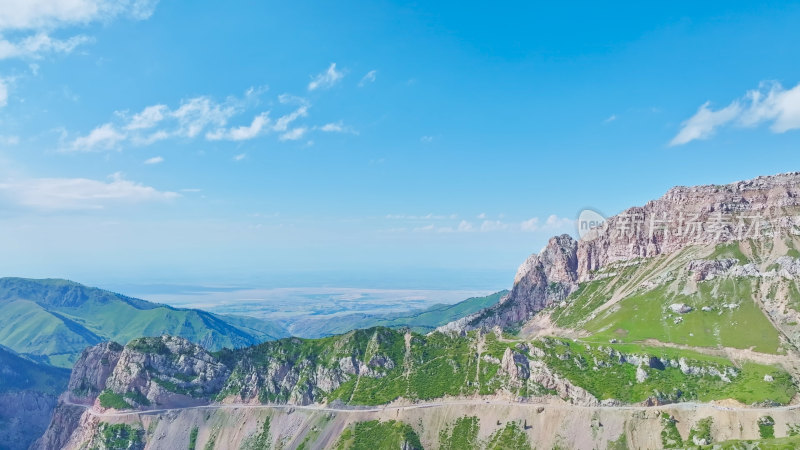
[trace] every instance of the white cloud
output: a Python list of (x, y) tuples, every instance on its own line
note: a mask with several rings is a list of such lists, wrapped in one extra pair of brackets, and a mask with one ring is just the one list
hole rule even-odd
[(282, 132), (287, 130), (289, 125), (293, 122), (299, 118), (307, 116), (308, 107), (304, 105), (299, 107), (298, 109), (290, 113), (280, 117), (275, 123), (273, 130), (278, 132)]
[(183, 102), (179, 108), (171, 112), (170, 116), (174, 118), (178, 121), (178, 129), (175, 131), (178, 136), (191, 138), (195, 137), (208, 126), (224, 126), (231, 117), (237, 112), (234, 105), (218, 103), (205, 96), (193, 98)]
[(320, 126), (320, 130), (327, 132), (343, 132), (344, 130), (343, 126), (342, 126), (341, 122), (337, 122), (339, 123), (330, 123), (326, 124), (321, 127)]
[(358, 135), (359, 133), (350, 127), (344, 125), (342, 121), (335, 122), (329, 123), (317, 128), (323, 132), (342, 133), (348, 133)]
[(210, 140), (221, 140), (223, 139), (235, 141), (239, 141), (252, 139), (260, 135), (267, 130), (270, 120), (267, 112), (264, 112), (254, 117), (250, 125), (246, 126), (241, 126), (228, 129), (219, 129), (206, 134), (206, 138)]
[(617, 118), (616, 114), (613, 114), (604, 120), (604, 123), (609, 123), (614, 121), (618, 119)]
[(429, 143), (433, 141), (435, 137), (431, 136), (426, 136), (428, 135), (420, 137), (420, 141), (423, 143)]
[(87, 136), (76, 138), (66, 150), (89, 150), (112, 149), (124, 142), (145, 146), (164, 140), (178, 138), (193, 139), (203, 135), (207, 140), (222, 140), (241, 141), (255, 138), (270, 131), (285, 132), (290, 124), (298, 118), (307, 116), (308, 106), (304, 105), (292, 112), (283, 116), (272, 126), (268, 112), (263, 112), (255, 116), (248, 125), (227, 127), (228, 122), (235, 116), (241, 113), (248, 104), (257, 103), (251, 98), (265, 89), (249, 88), (243, 100), (230, 96), (223, 102), (216, 101), (208, 96), (199, 96), (182, 100), (178, 106), (173, 109), (164, 104), (151, 105), (132, 115), (127, 111), (115, 111), (116, 120), (98, 127)]
[(394, 220), (410, 220), (414, 221), (423, 220), (441, 220), (450, 219), (455, 220), (458, 216), (455, 214), (439, 214), (429, 213), (425, 215), (392, 214), (388, 214), (384, 217), (387, 219)]
[(526, 232), (548, 231), (549, 232), (564, 231), (567, 227), (571, 227), (575, 222), (571, 219), (562, 217), (552, 214), (543, 222), (537, 217), (526, 220), (520, 223), (520, 230)]
[(23, 30), (50, 29), (73, 25), (84, 25), (94, 21), (107, 22), (118, 17), (124, 16), (139, 20), (148, 19), (152, 14), (159, 0), (3, 0), (0, 4), (0, 30)]
[(498, 220), (490, 221), (492, 220), (484, 220), (481, 225), (480, 230), (481, 232), (485, 232), (502, 231), (506, 230), (509, 228), (508, 224), (502, 222)]
[(160, 104), (145, 107), (141, 112), (134, 115), (125, 127), (128, 130), (133, 130), (148, 129), (155, 126), (164, 119), (169, 112), (169, 109), (166, 105)]
[(743, 114), (740, 120), (743, 126), (755, 126), (765, 122), (772, 122), (770, 126), (771, 131), (778, 133), (800, 128), (800, 84), (786, 91), (779, 83), (762, 83), (759, 90), (749, 91), (746, 97), (750, 102), (750, 107)]
[(144, 164), (151, 165), (159, 164), (163, 162), (164, 158), (160, 156), (156, 156), (148, 159), (144, 161)]
[(70, 53), (76, 48), (81, 45), (91, 41), (92, 39), (86, 36), (78, 35), (65, 40), (54, 39), (45, 33), (41, 32), (34, 35), (28, 36), (17, 42), (13, 42), (4, 39), (0, 39), (0, 60), (14, 58), (41, 58), (43, 54), (50, 53)]
[(85, 151), (108, 150), (116, 148), (118, 144), (127, 137), (121, 133), (111, 123), (107, 123), (92, 130), (88, 135), (76, 138), (71, 144), (67, 150), (76, 151)]
[(670, 143), (671, 146), (682, 145), (694, 140), (701, 139), (706, 139), (712, 136), (716, 128), (732, 121), (741, 113), (741, 108), (738, 102), (734, 102), (727, 107), (717, 111), (713, 111), (708, 107), (710, 103), (706, 101), (692, 117), (682, 123), (682, 128), (678, 134), (674, 137)]
[(7, 105), (8, 99), (8, 86), (7, 82), (3, 79), (0, 79), (0, 107), (3, 107)]
[(301, 97), (286, 93), (278, 95), (278, 99), (281, 104), (296, 104), (302, 106), (309, 106), (309, 103), (307, 99), (303, 97)]
[(522, 231), (527, 231), (529, 232), (538, 231), (540, 228), (539, 218), (536, 217), (526, 220), (521, 223), (520, 227)]
[(246, 154), (244, 153), (240, 153), (242, 154), (238, 154), (233, 157), (233, 160), (237, 162), (241, 161), (246, 158)]
[(336, 70), (336, 63), (331, 63), (328, 69), (324, 72), (317, 75), (313, 79), (308, 85), (308, 90), (311, 91), (318, 89), (326, 89), (331, 87), (341, 80), (344, 77), (344, 73)]
[(481, 213), (476, 217), (479, 219), (486, 219), (487, 217), (486, 213)]
[(545, 224), (545, 228), (552, 230), (560, 229), (565, 227), (574, 225), (575, 221), (569, 218), (559, 217), (554, 214), (547, 217)]
[(305, 134), (308, 128), (302, 127), (297, 127), (284, 133), (280, 135), (279, 140), (283, 141), (290, 140), (298, 140), (302, 138)]
[(163, 191), (124, 179), (121, 174), (117, 173), (110, 176), (109, 181), (101, 181), (83, 178), (37, 178), (0, 182), (0, 197), (4, 197), (7, 201), (22, 207), (45, 211), (102, 209), (111, 205), (121, 203), (135, 203), (168, 201), (181, 196), (175, 192)]
[(762, 82), (758, 89), (749, 91), (740, 99), (735, 100), (724, 108), (715, 111), (709, 108), (709, 102), (704, 103), (693, 116), (682, 123), (682, 128), (670, 143), (671, 146), (680, 145), (699, 139), (706, 139), (712, 136), (716, 130), (725, 125), (732, 124), (742, 127), (753, 127), (766, 123), (770, 124), (770, 130), (775, 133), (781, 133), (800, 128), (800, 84), (788, 90), (784, 88), (777, 82)]
[(469, 232), (474, 231), (474, 227), (471, 223), (464, 220), (462, 220), (456, 229), (456, 231), (461, 232)]
[[(118, 148), (122, 143), (145, 146), (164, 140), (177, 138), (192, 139), (202, 137), (210, 141), (243, 141), (274, 133), (280, 141), (298, 140), (315, 131), (359, 134), (354, 130), (340, 121), (318, 126), (312, 126), (296, 123), (309, 116), (310, 103), (305, 99), (284, 94), (277, 96), (281, 105), (297, 104), (294, 110), (286, 112), (275, 120), (271, 119), (269, 110), (255, 115), (246, 125), (228, 126), (231, 120), (260, 102), (253, 98), (266, 88), (249, 88), (242, 100), (231, 95), (220, 103), (208, 96), (200, 96), (182, 100), (176, 109), (161, 103), (147, 106), (133, 115), (128, 111), (115, 111), (115, 120), (97, 127), (87, 135), (75, 138), (64, 150), (69, 151), (106, 150)], [(314, 141), (309, 141), (307, 145), (312, 145)]]
[(371, 70), (365, 74), (359, 82), (357, 86), (362, 87), (368, 83), (373, 83), (376, 79), (377, 71), (375, 70)]

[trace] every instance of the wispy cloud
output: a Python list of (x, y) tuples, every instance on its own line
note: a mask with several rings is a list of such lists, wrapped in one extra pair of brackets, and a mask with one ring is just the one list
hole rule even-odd
[(50, 53), (58, 53), (67, 54), (72, 52), (76, 48), (81, 45), (92, 41), (92, 39), (86, 36), (80, 35), (63, 40), (56, 39), (43, 32), (28, 36), (16, 42), (4, 39), (0, 39), (0, 60), (15, 58), (24, 58), (39, 59), (44, 55)]
[(617, 120), (617, 118), (618, 118), (616, 114), (612, 114), (603, 121), (605, 123), (610, 123)]
[(431, 143), (434, 139), (434, 137), (432, 136), (427, 135), (421, 137), (420, 140), (423, 143)]
[(9, 30), (25, 30), (52, 29), (75, 25), (83, 25), (93, 22), (107, 22), (119, 17), (128, 17), (138, 20), (148, 19), (153, 13), (159, 0), (9, 0), (0, 1), (0, 31)]
[(331, 133), (348, 133), (358, 135), (359, 133), (351, 127), (344, 125), (342, 121), (328, 123), (317, 128), (321, 131)]
[(0, 79), (0, 107), (3, 107), (7, 105), (8, 101), (8, 86), (7, 81), (1, 78)]
[(164, 162), (164, 158), (160, 156), (157, 156), (146, 159), (143, 163), (147, 165), (152, 165), (159, 164), (163, 162)]
[(181, 196), (175, 192), (161, 191), (149, 186), (127, 180), (121, 174), (117, 173), (110, 176), (108, 181), (104, 181), (82, 178), (33, 178), (18, 180), (8, 180), (0, 182), (0, 196), (4, 201), (21, 207), (44, 211), (77, 210), (87, 210), (102, 209), (118, 203), (162, 202), (172, 200)]
[(237, 162), (244, 160), (246, 158), (246, 154), (245, 153), (241, 153), (236, 155), (232, 159)]
[(359, 88), (364, 86), (368, 83), (372, 83), (376, 80), (377, 70), (371, 70), (365, 74), (361, 79), (358, 84)]
[(531, 232), (546, 231), (550, 232), (563, 231), (567, 228), (573, 226), (575, 222), (571, 219), (562, 217), (552, 214), (545, 221), (541, 221), (538, 217), (531, 218), (520, 223), (520, 231)]
[(336, 63), (331, 63), (326, 71), (315, 76), (308, 85), (308, 90), (313, 91), (319, 89), (326, 89), (332, 87), (344, 77), (344, 73), (336, 70)]
[(800, 128), (800, 84), (788, 90), (784, 88), (778, 82), (762, 82), (758, 89), (748, 91), (743, 98), (734, 100), (726, 107), (716, 110), (710, 109), (710, 102), (703, 103), (693, 116), (682, 123), (681, 131), (671, 140), (670, 146), (682, 145), (695, 140), (708, 139), (721, 127), (731, 125), (742, 127), (753, 127), (768, 123), (771, 131), (775, 133), (783, 133), (787, 131)]
[(93, 129), (88, 135), (79, 137), (74, 140), (66, 150), (75, 151), (86, 151), (109, 150), (117, 148), (120, 142), (126, 139), (126, 135), (117, 130), (114, 125), (110, 123), (106, 123)]
[(504, 231), (510, 229), (508, 224), (498, 220), (485, 220), (481, 223), (480, 230), (482, 232)]
[(255, 115), (248, 124), (228, 126), (229, 122), (253, 105), (259, 103), (253, 97), (259, 94), (252, 88), (247, 91), (244, 98), (228, 97), (220, 103), (208, 96), (199, 96), (183, 100), (177, 107), (171, 108), (164, 104), (151, 105), (134, 114), (124, 111), (115, 111), (115, 121), (98, 126), (86, 135), (76, 137), (63, 146), (63, 151), (90, 151), (118, 149), (125, 143), (140, 146), (146, 146), (168, 139), (194, 139), (202, 137), (210, 141), (241, 141), (250, 140), (271, 133), (279, 133), (279, 140), (293, 140), (301, 138), (310, 128), (306, 126), (295, 126), (290, 131), (290, 126), (301, 118), (307, 117), (310, 106), (305, 100), (295, 97), (289, 98), (282, 94), (279, 98), (280, 104), (301, 103), (298, 107), (272, 121), (269, 110)]
[(270, 121), (268, 112), (264, 112), (254, 117), (250, 125), (235, 127), (228, 129), (218, 129), (207, 133), (206, 138), (210, 140), (220, 140), (225, 139), (235, 141), (239, 141), (252, 139), (260, 135), (267, 130)]
[(290, 140), (299, 140), (304, 136), (308, 129), (304, 127), (298, 127), (290, 130), (280, 135), (279, 140), (283, 141)]

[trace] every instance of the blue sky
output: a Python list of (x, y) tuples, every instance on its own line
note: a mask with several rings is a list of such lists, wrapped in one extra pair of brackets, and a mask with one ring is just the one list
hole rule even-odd
[(670, 2), (662, 5), (581, 3), (568, 5), (525, 3), (489, 6), (486, 2), (192, 2), (141, 0), (11, 0), (0, 3), (0, 238), (2, 275), (65, 277), (96, 284), (131, 282), (300, 285), (325, 284), (400, 287), (500, 288), (509, 286), (517, 266), (554, 234), (574, 231), (573, 220), (584, 206), (610, 214), (659, 196), (671, 186), (727, 182), (797, 169), (800, 134), (800, 7), (774, 2)]

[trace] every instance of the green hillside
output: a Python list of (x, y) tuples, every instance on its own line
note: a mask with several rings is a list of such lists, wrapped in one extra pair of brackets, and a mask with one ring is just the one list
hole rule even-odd
[(286, 330), (276, 324), (261, 320), (217, 315), (198, 310), (175, 308), (129, 297), (65, 280), (53, 279), (38, 280), (17, 278), (1, 278), (0, 283), (0, 345), (5, 345), (16, 352), (55, 366), (70, 367), (84, 348), (106, 340), (126, 342), (138, 337), (166, 334), (180, 336), (214, 350), (226, 347), (240, 347), (287, 336)]
[(308, 318), (294, 323), (291, 328), (294, 334), (308, 338), (316, 338), (345, 333), (352, 330), (381, 326), (395, 328), (407, 328), (419, 333), (427, 333), (438, 327), (496, 304), (508, 291), (504, 290), (487, 296), (469, 298), (457, 303), (448, 305), (442, 304), (434, 305), (428, 308), (402, 313), (378, 314), (348, 314), (331, 318)]
[[(787, 345), (782, 339), (794, 339), (797, 322), (798, 298), (796, 281), (789, 275), (783, 276), (778, 274), (792, 253), (796, 244), (794, 239), (772, 241), (747, 241), (707, 246), (689, 247), (672, 255), (666, 255), (605, 267), (595, 274), (596, 280), (585, 282), (560, 305), (554, 305), (546, 311), (557, 326), (566, 329), (576, 329), (591, 335), (592, 342), (643, 342), (652, 341), (693, 347), (747, 349), (762, 353), (785, 354)], [(751, 274), (734, 276), (723, 273), (702, 279), (689, 268), (693, 260), (712, 264), (718, 261), (732, 261), (732, 270), (747, 267)], [(670, 308), (675, 305), (685, 305), (687, 311), (677, 312)], [(764, 312), (771, 311), (771, 318)]]

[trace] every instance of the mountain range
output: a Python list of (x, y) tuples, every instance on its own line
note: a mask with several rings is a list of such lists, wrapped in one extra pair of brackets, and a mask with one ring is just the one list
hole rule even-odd
[(111, 340), (124, 343), (137, 337), (167, 334), (183, 337), (211, 349), (240, 347), (288, 336), (288, 332), (276, 323), (247, 317), (218, 315), (195, 309), (181, 309), (134, 298), (60, 279), (37, 280), (18, 278), (0, 278), (0, 344), (28, 357), (59, 367), (71, 367), (84, 348), (101, 342)]
[[(611, 217), (576, 240), (568, 235), (556, 236), (520, 266), (510, 291), (406, 317), (357, 319), (349, 324), (371, 327), (313, 339), (286, 337), (253, 344), (219, 346), (220, 340), (164, 335), (99, 342), (80, 352), (48, 427), (32, 448), (371, 448), (676, 448), (716, 446), (720, 448), (793, 448), (800, 445), (800, 401), (797, 396), (800, 371), (800, 173), (787, 173), (724, 185), (673, 188), (661, 198)], [(67, 290), (53, 296), (26, 294), (60, 313), (82, 297)], [(347, 321), (314, 330), (319, 335), (345, 330)], [(116, 302), (137, 303), (113, 293)]]

